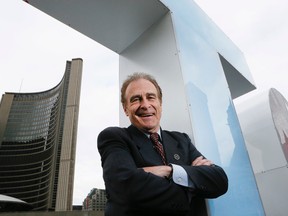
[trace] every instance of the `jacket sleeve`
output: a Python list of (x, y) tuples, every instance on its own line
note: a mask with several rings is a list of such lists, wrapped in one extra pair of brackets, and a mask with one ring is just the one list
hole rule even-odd
[(107, 195), (109, 199), (118, 205), (129, 205), (128, 209), (142, 209), (146, 211), (157, 209), (162, 212), (169, 212), (174, 211), (179, 212), (183, 211), (184, 212), (189, 210), (189, 201), (185, 189), (179, 186), (173, 182), (168, 180), (146, 172), (141, 168), (137, 168), (133, 158), (129, 137), (124, 131), (124, 129), (115, 127), (111, 127), (104, 130), (99, 134), (97, 142), (98, 142), (98, 149), (101, 156), (103, 171), (103, 177), (105, 182)]
[[(203, 165), (200, 166), (182, 165), (183, 169), (184, 168), (193, 184), (194, 189), (190, 190), (199, 197), (208, 198), (215, 198), (220, 196), (226, 193), (228, 189), (228, 179), (226, 174), (224, 170), (220, 166), (214, 165), (209, 166)], [(196, 159), (197, 157), (202, 156), (205, 158), (196, 148), (192, 143), (190, 139), (187, 134), (184, 134), (186, 141), (185, 145), (189, 145), (189, 154), (191, 159), (190, 163)]]

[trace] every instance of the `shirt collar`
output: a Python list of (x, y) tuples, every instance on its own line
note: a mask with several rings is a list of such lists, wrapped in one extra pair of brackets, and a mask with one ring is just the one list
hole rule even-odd
[[(159, 136), (159, 140), (162, 140), (161, 134), (161, 130), (159, 129), (157, 132)], [(150, 140), (150, 134), (145, 132), (144, 133)]]

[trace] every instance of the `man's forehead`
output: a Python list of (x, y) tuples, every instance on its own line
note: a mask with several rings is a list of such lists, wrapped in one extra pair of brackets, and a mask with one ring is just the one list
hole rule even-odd
[(152, 92), (148, 91), (149, 92), (133, 92), (130, 97), (134, 97), (137, 96), (141, 97), (146, 96), (157, 95), (157, 93), (156, 92)]
[(157, 90), (153, 83), (148, 80), (142, 79), (133, 81), (127, 86), (126, 93), (139, 94), (146, 94), (150, 93), (152, 94), (157, 92)]

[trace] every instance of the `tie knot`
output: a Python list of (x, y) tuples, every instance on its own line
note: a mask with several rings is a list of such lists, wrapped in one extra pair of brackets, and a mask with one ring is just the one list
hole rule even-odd
[(165, 154), (164, 152), (163, 145), (159, 142), (159, 138), (160, 138), (158, 133), (152, 133), (151, 135), (150, 133), (150, 138), (153, 143), (153, 146), (154, 148), (158, 153), (161, 157), (161, 159), (164, 165), (165, 164), (166, 166), (167, 162), (166, 164)]
[(159, 140), (159, 134), (157, 133), (151, 133), (150, 135), (150, 139), (155, 143), (157, 143)]

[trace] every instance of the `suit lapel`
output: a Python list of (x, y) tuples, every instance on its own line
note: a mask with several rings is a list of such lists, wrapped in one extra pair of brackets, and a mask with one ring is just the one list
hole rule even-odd
[(132, 140), (132, 144), (137, 146), (139, 152), (145, 164), (143, 164), (143, 166), (147, 166), (160, 165), (162, 164), (161, 158), (160, 157), (153, 147), (153, 145), (149, 138), (142, 132), (135, 127), (135, 126), (132, 125), (128, 127), (128, 129), (129, 133)]
[(161, 131), (162, 141), (162, 142), (164, 146), (166, 157), (168, 163), (179, 164), (183, 164), (184, 161), (185, 163), (185, 156), (181, 150), (180, 146), (179, 141), (173, 138), (170, 134), (165, 131)]

